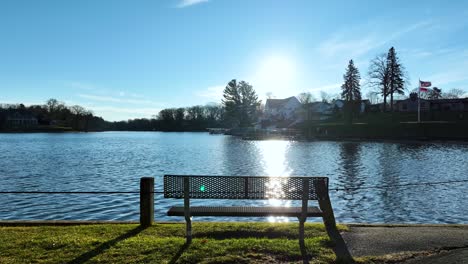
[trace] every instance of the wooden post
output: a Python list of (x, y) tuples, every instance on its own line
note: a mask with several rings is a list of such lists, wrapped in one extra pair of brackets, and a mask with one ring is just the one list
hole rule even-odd
[(184, 214), (186, 222), (186, 241), (187, 243), (191, 243), (192, 237), (192, 226), (191, 222), (190, 203), (190, 178), (188, 177), (184, 177)]
[(151, 226), (154, 220), (154, 177), (143, 177), (140, 181), (140, 225), (146, 227)]

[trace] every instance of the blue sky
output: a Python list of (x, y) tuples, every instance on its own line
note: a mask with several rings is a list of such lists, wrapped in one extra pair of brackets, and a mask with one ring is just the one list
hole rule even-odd
[[(134, 1), (102, 0), (60, 1), (6, 0), (0, 2), (0, 103), (14, 103), (39, 104), (50, 98), (56, 98), (69, 104), (80, 104), (108, 120), (123, 120), (155, 115), (161, 108), (187, 106), (220, 101), (223, 87), (233, 78), (245, 80), (251, 83), (263, 101), (268, 91), (278, 98), (296, 95), (304, 90), (318, 95), (320, 90), (333, 94), (338, 93), (348, 60), (353, 58), (361, 73), (364, 83), (370, 59), (394, 46), (411, 79), (412, 87), (417, 85), (418, 78), (431, 81), (445, 92), (455, 87), (468, 91), (468, 1), (371, 1), (217, 0), (182, 0)], [(363, 95), (369, 89), (363, 86)]]

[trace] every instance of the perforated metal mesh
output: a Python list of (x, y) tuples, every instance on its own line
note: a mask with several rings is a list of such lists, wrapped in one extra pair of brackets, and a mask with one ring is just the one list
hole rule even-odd
[(189, 178), (189, 198), (200, 199), (271, 199), (294, 200), (301, 200), (303, 197), (303, 181), (308, 179), (309, 185), (308, 200), (318, 200), (317, 187), (319, 183), (323, 184), (328, 192), (328, 177), (279, 177), (257, 176), (199, 176), (177, 175), (164, 175), (164, 198), (184, 198), (184, 178)]

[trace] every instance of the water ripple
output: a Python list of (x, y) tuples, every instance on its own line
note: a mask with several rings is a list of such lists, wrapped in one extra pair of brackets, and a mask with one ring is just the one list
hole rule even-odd
[[(357, 188), (380, 185), (399, 185), (409, 183), (468, 179), (468, 146), (442, 143), (428, 144), (333, 142), (246, 141), (232, 137), (202, 133), (164, 133), (111, 132), (105, 133), (47, 134), (0, 134), (0, 191), (139, 191), (139, 177), (155, 176), (155, 189), (162, 190), (162, 175), (169, 174), (256, 175), (295, 176), (329, 176), (332, 188)], [(337, 219), (341, 222), (416, 223), (468, 223), (468, 213), (467, 184), (452, 185), (397, 187), (386, 189), (359, 189), (331, 192), (331, 197)], [(0, 219), (139, 220), (139, 198), (138, 194), (102, 195), (12, 195), (0, 194)], [(161, 194), (156, 194), (155, 215), (157, 220), (183, 221), (183, 218), (166, 217), (165, 213), (169, 207), (183, 202), (175, 199), (163, 199)], [(192, 204), (231, 205), (246, 205), (259, 206), (271, 204), (267, 201), (246, 201), (194, 200)], [(295, 219), (243, 218), (219, 218), (208, 217), (199, 219), (210, 221), (295, 221)]]

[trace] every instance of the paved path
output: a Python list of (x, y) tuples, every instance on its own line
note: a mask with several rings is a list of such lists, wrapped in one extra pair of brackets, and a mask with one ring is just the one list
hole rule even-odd
[(434, 226), (424, 225), (389, 226), (369, 225), (364, 226), (354, 225), (350, 225), (350, 232), (343, 233), (343, 237), (352, 255), (356, 257), (370, 255), (376, 256), (390, 254), (413, 251), (429, 251), (443, 249), (440, 253), (421, 259), (413, 259), (406, 262), (411, 264), (430, 263), (468, 263), (468, 225), (447, 226), (441, 225)]

